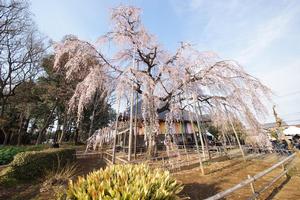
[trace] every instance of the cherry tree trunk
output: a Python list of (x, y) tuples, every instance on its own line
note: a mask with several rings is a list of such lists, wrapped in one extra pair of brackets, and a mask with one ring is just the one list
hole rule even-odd
[(156, 136), (150, 136), (148, 142), (147, 157), (149, 159), (150, 159), (156, 156), (157, 152), (157, 141)]

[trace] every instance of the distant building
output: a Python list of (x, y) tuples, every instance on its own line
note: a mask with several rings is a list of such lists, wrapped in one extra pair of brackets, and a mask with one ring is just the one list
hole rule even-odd
[[(178, 144), (183, 144), (184, 139), (186, 144), (194, 144), (193, 127), (197, 135), (199, 132), (198, 128), (197, 123), (196, 113), (187, 111), (188, 110), (182, 110), (182, 114), (178, 118), (180, 119), (174, 119), (173, 123), (175, 129), (173, 135), (176, 139)], [(142, 106), (140, 100), (137, 105), (133, 107), (133, 114), (136, 114), (136, 108), (137, 106), (137, 136), (138, 134), (137, 141), (138, 145), (142, 145), (144, 139), (145, 129), (143, 121), (144, 121), (142, 114)], [(158, 136), (159, 143), (163, 143), (163, 141), (167, 132), (166, 125), (166, 114), (170, 111), (165, 111), (158, 114), (159, 125), (159, 129)], [(201, 128), (210, 124), (211, 122), (209, 115), (205, 114), (200, 117)], [(130, 120), (129, 115), (130, 117), (130, 109), (127, 109), (119, 119), (121, 121), (127, 121), (127, 126), (129, 126), (128, 120)], [(212, 139), (211, 134), (207, 133), (208, 139)], [(192, 122), (191, 124), (190, 114), (192, 118)], [(191, 126), (193, 122), (194, 127)]]
[[(193, 130), (191, 121), (190, 116), (191, 116), (194, 126), (195, 132), (200, 132), (198, 131), (197, 120), (196, 122), (197, 117), (195, 113), (185, 110), (184, 109), (178, 117), (180, 119), (174, 119), (173, 124), (174, 122), (175, 129), (175, 133), (173, 134), (182, 134), (180, 133), (188, 134), (192, 134)], [(138, 131), (138, 135), (144, 135), (144, 127), (143, 118), (142, 114), (141, 101), (138, 102), (137, 111)], [(159, 134), (165, 134), (167, 130), (166, 129), (166, 123), (165, 118), (166, 120), (166, 114), (170, 111), (165, 111), (158, 114), (159, 126)], [(206, 114), (199, 117), (200, 122), (202, 125), (206, 125), (210, 123), (211, 121), (210, 116)], [(129, 120), (130, 113), (130, 109), (127, 109), (123, 115), (123, 116), (119, 119), (123, 121), (125, 120)], [(134, 105), (133, 110), (134, 115), (136, 112), (136, 106)]]
[[(277, 124), (276, 126), (276, 122), (272, 122), (274, 123), (266, 123), (262, 125), (263, 129), (266, 130), (270, 130), (271, 129), (276, 128)], [(283, 121), (282, 123), (282, 127), (284, 128), (288, 127), (287, 123)]]
[[(278, 137), (278, 134), (277, 136), (273, 134), (276, 134), (276, 130), (277, 126), (276, 122), (272, 122), (274, 123), (266, 123), (262, 125), (263, 128), (265, 133), (267, 134), (270, 140), (276, 140), (276, 137)], [(282, 121), (282, 123), (281, 127), (284, 129), (288, 127), (288, 124), (284, 121)]]

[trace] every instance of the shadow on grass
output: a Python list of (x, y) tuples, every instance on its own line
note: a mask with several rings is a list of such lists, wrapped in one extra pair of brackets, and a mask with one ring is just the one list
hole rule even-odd
[(290, 181), (291, 177), (290, 176), (286, 176), (288, 177), (278, 186), (274, 188), (272, 192), (266, 199), (266, 200), (270, 200), (274, 198), (283, 187)]
[[(213, 174), (238, 165), (241, 165), (236, 169), (238, 170), (243, 169), (245, 166), (253, 163), (250, 161), (257, 159), (262, 159), (266, 156), (264, 155), (255, 155), (247, 158), (247, 164), (245, 163), (244, 165), (243, 162), (242, 158), (240, 155), (238, 156), (229, 157), (228, 155), (224, 155), (219, 157), (218, 157), (210, 159), (210, 160), (203, 161), (203, 165), (205, 168), (209, 168), (211, 164), (214, 164), (219, 162), (230, 161), (231, 159), (231, 163), (216, 169), (210, 170), (207, 171), (206, 174), (207, 175)], [(180, 172), (193, 169), (199, 167), (199, 163), (194, 163), (192, 164), (179, 167), (174, 170), (170, 170), (173, 172)]]
[(207, 198), (216, 194), (220, 191), (220, 188), (214, 184), (206, 184), (198, 183), (194, 182), (194, 183), (185, 184), (183, 189), (180, 194), (180, 197), (185, 198), (189, 197), (192, 200), (198, 200)]
[(15, 187), (0, 186), (0, 199), (11, 200), (20, 200), (31, 199), (35, 197), (39, 194), (40, 190), (40, 184), (36, 183), (20, 183), (14, 186)]
[[(42, 179), (38, 181), (25, 182), (17, 181), (10, 181), (9, 183), (5, 184), (0, 184), (0, 200), (18, 200), (37, 199), (41, 200), (45, 199), (55, 199), (55, 191), (51, 190), (44, 192), (41, 193), (40, 190), (42, 186), (44, 180)], [(84, 176), (89, 173), (93, 171), (97, 170), (106, 166), (105, 162), (102, 159), (98, 158), (88, 158), (84, 159), (80, 158), (81, 159), (77, 159), (76, 163), (77, 167), (76, 173), (74, 177), (75, 180), (79, 176)]]
[(106, 167), (106, 164), (104, 160), (100, 158), (80, 158), (79, 160), (78, 158), (76, 162), (77, 166), (77, 172), (79, 172), (75, 175), (79, 176), (83, 176), (86, 175), (91, 172), (97, 170), (101, 169)]
[[(228, 160), (232, 160), (232, 162), (226, 165), (216, 169), (214, 169), (208, 172), (207, 175), (209, 174), (210, 175), (233, 167), (238, 167), (234, 169), (236, 170), (234, 171), (238, 171), (243, 169), (247, 166), (253, 164), (253, 160), (258, 159), (263, 159), (267, 156), (265, 155), (256, 155), (246, 159), (248, 160), (246, 162), (246, 163), (243, 161), (241, 157), (231, 158), (232, 159), (227, 158), (226, 160), (225, 156), (222, 160), (218, 160), (217, 162), (220, 162)], [(231, 173), (232, 173), (232, 169), (230, 172), (222, 174), (225, 176)]]

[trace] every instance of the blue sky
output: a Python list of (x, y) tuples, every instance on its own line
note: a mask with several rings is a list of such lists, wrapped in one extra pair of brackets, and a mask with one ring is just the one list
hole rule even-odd
[[(35, 20), (41, 32), (56, 41), (61, 39), (65, 34), (74, 34), (85, 40), (94, 41), (102, 34), (109, 30), (109, 9), (117, 5), (124, 4), (134, 5), (143, 9), (142, 18), (148, 30), (156, 35), (163, 46), (171, 51), (175, 49), (180, 41), (187, 41), (193, 43), (200, 50), (208, 50), (217, 52), (224, 59), (234, 59), (241, 63), (248, 72), (257, 77), (275, 92), (274, 101), (277, 106), (280, 116), (290, 124), (300, 123), (300, 0), (189, 0), (154, 0), (148, 1), (137, 0), (119, 1), (97, 0), (31, 0), (32, 11), (35, 16)], [(274, 117), (270, 116), (265, 121), (272, 121)]]

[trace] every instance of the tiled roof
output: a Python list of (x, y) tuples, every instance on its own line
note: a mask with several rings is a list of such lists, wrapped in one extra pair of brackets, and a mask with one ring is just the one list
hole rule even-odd
[[(179, 118), (184, 121), (190, 121), (189, 112), (190, 112), (191, 115), (194, 121), (196, 121), (196, 113), (192, 112), (185, 110), (184, 111), (183, 109), (182, 114)], [(141, 110), (142, 110), (142, 101), (139, 101), (137, 105), (137, 116), (138, 119), (142, 119), (143, 118)], [(158, 115), (159, 120), (164, 121), (166, 117), (166, 114), (170, 111), (166, 111), (159, 113), (159, 117)], [(211, 120), (208, 114), (205, 114), (199, 119), (203, 122), (207, 122), (211, 121)], [(124, 116), (129, 116), (130, 110), (129, 108), (125, 110)], [(136, 107), (134, 104), (133, 109), (133, 113), (135, 113), (136, 111)]]

